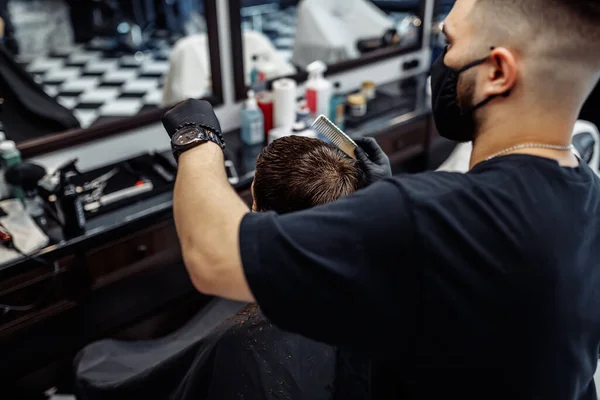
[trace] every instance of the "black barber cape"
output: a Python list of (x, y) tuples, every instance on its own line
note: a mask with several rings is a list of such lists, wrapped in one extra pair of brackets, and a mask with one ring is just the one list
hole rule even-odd
[(586, 164), (576, 168), (562, 168), (553, 160), (525, 155), (509, 155), (481, 163), (467, 174), (433, 172), (384, 180), (334, 203), (296, 213), (279, 216), (274, 213), (248, 214), (242, 222), (240, 235), (241, 253), (245, 272), (252, 291), (266, 316), (281, 328), (336, 345), (343, 345), (377, 354), (394, 372), (394, 382), (405, 399), (524, 399), (555, 400), (596, 399), (593, 378), (598, 358), (600, 333), (600, 182)]
[(228, 319), (211, 333), (206, 339), (186, 377), (172, 399), (187, 400), (269, 400), (273, 399), (290, 400), (357, 400), (366, 398), (367, 389), (368, 359), (353, 353), (341, 352), (331, 346), (280, 330), (267, 321), (256, 305), (249, 305), (236, 315)]

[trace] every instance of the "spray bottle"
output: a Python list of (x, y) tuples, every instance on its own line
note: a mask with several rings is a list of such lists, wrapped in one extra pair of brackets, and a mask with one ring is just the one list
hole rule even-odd
[(306, 97), (308, 106), (311, 112), (316, 115), (321, 115), (330, 116), (330, 104), (332, 93), (332, 86), (330, 82), (324, 78), (324, 73), (326, 72), (327, 68), (326, 64), (321, 61), (316, 61), (308, 65), (307, 70), (309, 77), (306, 86)]

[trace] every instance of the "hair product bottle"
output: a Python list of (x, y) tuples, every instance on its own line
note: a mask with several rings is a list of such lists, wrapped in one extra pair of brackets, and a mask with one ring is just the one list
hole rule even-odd
[(309, 77), (306, 86), (306, 97), (309, 108), (313, 114), (329, 116), (330, 114), (330, 104), (332, 92), (332, 85), (328, 80), (324, 78), (324, 73), (326, 72), (327, 68), (326, 64), (321, 61), (316, 61), (308, 65), (307, 70)]
[(263, 143), (265, 138), (264, 129), (264, 119), (263, 114), (258, 105), (254, 91), (249, 91), (245, 107), (242, 111), (242, 121), (241, 138), (244, 143), (248, 145), (254, 145)]
[(331, 99), (330, 114), (329, 119), (339, 128), (344, 130), (345, 118), (346, 96), (340, 91), (341, 85), (338, 81), (334, 85), (334, 94)]
[(260, 74), (261, 74), (259, 66), (259, 56), (257, 55), (253, 55), (252, 58), (252, 67), (250, 73), (250, 81), (251, 85), (255, 85), (256, 83), (260, 82)]
[[(0, 145), (0, 157), (2, 161), (2, 165), (5, 170), (3, 173), (10, 168), (16, 165), (21, 164), (21, 154), (17, 148), (15, 142), (8, 140), (4, 140)], [(14, 186), (12, 188), (12, 195), (19, 200), (24, 201), (25, 196), (23, 191), (20, 187)]]

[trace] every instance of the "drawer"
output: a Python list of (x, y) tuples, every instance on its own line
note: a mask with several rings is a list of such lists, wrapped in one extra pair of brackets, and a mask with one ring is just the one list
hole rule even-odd
[(106, 276), (117, 272), (132, 265), (140, 263), (159, 256), (163, 253), (168, 252), (179, 251), (180, 247), (173, 220), (154, 226), (103, 246), (92, 250), (86, 253), (85, 260), (85, 268), (91, 276), (94, 281), (106, 278)]
[(376, 138), (379, 144), (390, 159), (392, 164), (404, 161), (425, 152), (425, 148), (429, 129), (428, 124), (426, 119), (421, 119), (377, 135)]

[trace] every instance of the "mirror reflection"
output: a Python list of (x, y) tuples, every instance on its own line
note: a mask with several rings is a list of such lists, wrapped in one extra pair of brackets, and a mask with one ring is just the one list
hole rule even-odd
[(243, 0), (241, 10), (246, 84), (253, 84), (260, 81), (293, 74), (303, 70), (314, 61), (320, 60), (329, 65), (359, 58), (364, 54), (389, 47), (400, 48), (411, 48), (420, 44), (421, 26), (421, 2), (410, 0), (389, 0), (385, 1), (357, 0)]
[[(21, 132), (31, 130), (24, 136), (35, 136), (35, 118), (47, 119), (52, 116), (36, 116), (36, 108), (53, 109), (63, 118), (54, 126), (56, 132), (71, 128), (88, 127), (137, 115), (142, 112), (173, 103), (188, 97), (203, 97), (211, 94), (211, 76), (204, 0), (0, 0), (0, 14), (3, 24), (3, 63), (6, 74), (2, 78), (5, 96), (3, 120), (7, 113), (6, 107), (22, 115), (19, 121), (3, 121), (6, 129)], [(16, 93), (11, 97), (11, 91), (18, 91), (9, 81), (16, 79), (30, 90), (28, 97)], [(27, 82), (29, 76), (33, 82)]]

